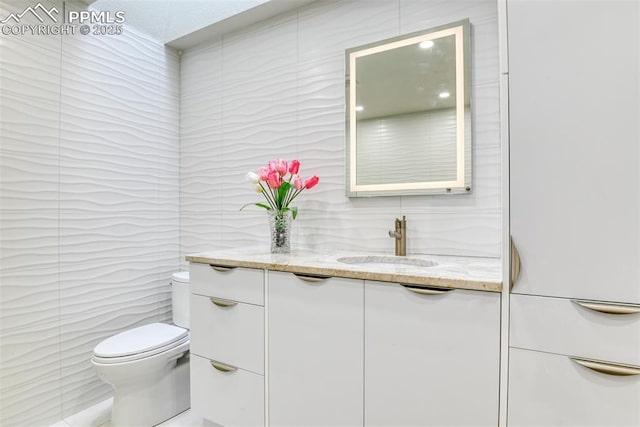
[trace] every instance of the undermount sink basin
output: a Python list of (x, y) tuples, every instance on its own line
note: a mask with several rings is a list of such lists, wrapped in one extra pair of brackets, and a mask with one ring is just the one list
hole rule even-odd
[(336, 261), (347, 264), (367, 264), (371, 265), (380, 264), (404, 266), (431, 267), (438, 265), (437, 263), (433, 261), (414, 258), (387, 256), (350, 256), (339, 258)]

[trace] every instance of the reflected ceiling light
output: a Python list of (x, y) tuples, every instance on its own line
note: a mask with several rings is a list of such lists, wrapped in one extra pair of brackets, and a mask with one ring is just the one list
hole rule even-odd
[(365, 108), (361, 105), (356, 105), (355, 107), (355, 111), (363, 111), (364, 109)]
[(448, 98), (450, 95), (450, 93), (445, 91), (442, 92), (438, 94), (439, 98)]
[(432, 40), (428, 40), (420, 43), (419, 46), (421, 48), (426, 49), (430, 48), (434, 46), (434, 42)]

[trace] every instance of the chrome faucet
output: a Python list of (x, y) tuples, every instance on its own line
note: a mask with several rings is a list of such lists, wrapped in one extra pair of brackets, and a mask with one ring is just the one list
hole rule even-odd
[(406, 256), (406, 218), (404, 215), (401, 220), (397, 218), (395, 220), (395, 230), (389, 231), (389, 236), (395, 239), (395, 256)]

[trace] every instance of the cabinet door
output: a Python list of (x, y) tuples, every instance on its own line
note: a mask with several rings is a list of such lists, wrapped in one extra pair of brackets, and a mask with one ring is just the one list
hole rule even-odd
[(510, 351), (509, 380), (508, 426), (512, 427), (521, 426), (598, 426), (607, 427), (620, 426), (640, 426), (640, 375), (621, 376), (609, 375), (591, 370), (574, 362), (568, 356), (512, 348)]
[(453, 290), (437, 295), (418, 294), (398, 284), (366, 282), (365, 287), (365, 426), (438, 426), (447, 425), (470, 426), (495, 426), (498, 422), (500, 295), (495, 293), (461, 290)]
[(522, 259), (521, 277), (512, 291), (518, 293), (640, 303), (640, 187), (640, 141), (638, 121), (640, 114), (640, 49), (638, 31), (640, 24), (640, 1), (550, 1), (508, 0), (510, 163), (511, 232)]
[(332, 278), (311, 283), (291, 273), (269, 272), (268, 297), (268, 334), (269, 418), (271, 427), (288, 426), (362, 426), (363, 402), (363, 280)]

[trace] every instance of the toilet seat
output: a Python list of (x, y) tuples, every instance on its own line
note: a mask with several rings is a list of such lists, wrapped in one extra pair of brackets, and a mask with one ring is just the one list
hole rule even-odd
[(119, 363), (137, 360), (158, 354), (179, 346), (189, 341), (188, 331), (182, 328), (172, 325), (161, 323), (153, 323), (122, 332), (104, 340), (95, 347), (93, 357), (94, 361), (102, 364)]

